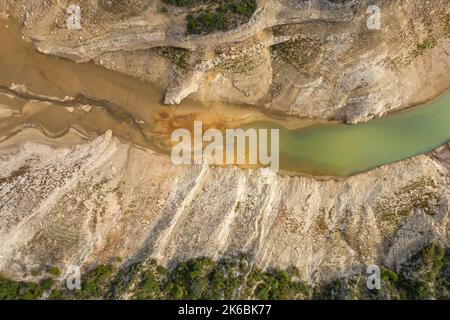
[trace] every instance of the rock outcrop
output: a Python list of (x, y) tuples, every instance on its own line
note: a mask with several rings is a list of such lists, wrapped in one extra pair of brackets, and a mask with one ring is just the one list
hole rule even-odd
[[(129, 0), (137, 4), (121, 11), (101, 7), (96, 0), (81, 0), (82, 30), (67, 30), (66, 26), (68, 1), (50, 2), (41, 0), (31, 1), (13, 1), (1, 0), (0, 6), (25, 22), (24, 33), (41, 52), (68, 58), (78, 62), (93, 61), (106, 67), (157, 83), (167, 91), (166, 104), (178, 103), (188, 95), (198, 100), (223, 101), (261, 106), (269, 110), (300, 117), (337, 119), (352, 123), (363, 122), (395, 110), (412, 106), (433, 99), (450, 87), (450, 14), (447, 0), (435, 0), (426, 5), (421, 1), (397, 0), (393, 1), (259, 0), (257, 9), (249, 21), (233, 30), (203, 35), (187, 35), (185, 18), (191, 9), (168, 6), (170, 10), (161, 10), (165, 5), (159, 1)], [(371, 13), (368, 5), (379, 5), (381, 17), (381, 30), (368, 29), (367, 23)], [(182, 61), (160, 47), (184, 51)], [(156, 73), (142, 71), (156, 65), (161, 69)]]

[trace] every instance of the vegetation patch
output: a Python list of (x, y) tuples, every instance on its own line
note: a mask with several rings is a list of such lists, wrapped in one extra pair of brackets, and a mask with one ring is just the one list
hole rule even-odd
[(260, 270), (253, 265), (249, 257), (243, 254), (233, 258), (224, 258), (218, 261), (203, 257), (188, 260), (177, 264), (173, 269), (169, 270), (152, 261), (148, 263), (135, 263), (119, 269), (109, 265), (99, 265), (86, 273), (82, 279), (80, 290), (68, 290), (63, 286), (54, 289), (52, 279), (47, 279), (38, 283), (18, 282), (0, 276), (0, 300), (21, 299), (39, 299), (47, 290), (51, 299), (120, 299), (124, 297), (135, 299), (247, 299), (274, 300), (299, 299), (449, 299), (450, 281), (450, 250), (432, 242), (403, 264), (397, 271), (381, 267), (381, 290), (369, 290), (366, 285), (367, 275), (362, 273), (339, 279), (313, 288), (300, 281), (300, 271), (294, 268), (286, 270)]
[(401, 277), (398, 283), (400, 288), (404, 292), (404, 296), (408, 299), (450, 299), (450, 250), (442, 247), (436, 244), (430, 244), (424, 248), (401, 266)]
[(58, 268), (54, 266), (52, 268), (51, 266), (48, 270), (48, 273), (53, 276), (59, 276), (61, 273), (59, 269), (60, 268)]
[(380, 199), (374, 209), (375, 214), (383, 216), (382, 223), (388, 223), (392, 225), (398, 225), (415, 209), (421, 209), (424, 213), (432, 215), (436, 212), (439, 204), (439, 200), (438, 191), (439, 187), (433, 179), (426, 178), (422, 178), (408, 184), (404, 187), (390, 195)]
[(46, 279), (38, 283), (26, 282), (18, 282), (8, 279), (4, 277), (0, 273), (0, 300), (34, 300), (39, 299), (44, 292), (50, 289), (53, 285), (53, 279)]
[(425, 247), (403, 264), (398, 272), (381, 267), (381, 290), (368, 290), (366, 283), (366, 274), (358, 274), (351, 277), (338, 279), (330, 283), (315, 289), (314, 297), (318, 299), (362, 299), (366, 300), (381, 299), (397, 299), (420, 300), (437, 299), (446, 300), (450, 299), (450, 248), (444, 248), (437, 244), (431, 243)]
[(224, 0), (220, 1), (204, 0), (163, 0), (164, 3), (175, 6), (200, 8), (197, 11), (187, 15), (186, 20), (187, 34), (206, 34), (218, 31), (225, 31), (230, 30), (246, 22), (250, 19), (257, 7), (256, 0)]
[(434, 37), (430, 35), (422, 42), (417, 44), (415, 49), (413, 50), (412, 54), (414, 58), (421, 56), (425, 53), (425, 51), (429, 49), (433, 49), (437, 44), (437, 42), (434, 38)]
[(185, 70), (189, 69), (189, 50), (181, 48), (171, 47), (163, 47), (158, 49), (158, 54), (163, 57), (167, 59), (173, 64), (180, 68), (180, 69)]
[(297, 40), (292, 40), (272, 46), (272, 51), (283, 60), (287, 63), (293, 66), (296, 70), (300, 72), (304, 72), (304, 68), (310, 63), (314, 61), (317, 57), (320, 51), (316, 43), (311, 39), (299, 39)]

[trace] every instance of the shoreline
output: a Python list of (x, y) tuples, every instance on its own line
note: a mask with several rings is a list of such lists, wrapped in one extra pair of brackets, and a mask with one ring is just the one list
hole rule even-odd
[[(0, 137), (0, 149), (7, 148), (15, 144), (16, 140), (21, 141), (29, 141), (45, 145), (51, 147), (66, 147), (70, 148), (74, 146), (92, 142), (93, 140), (106, 134), (106, 132), (96, 137), (90, 137), (75, 127), (71, 126), (61, 134), (52, 135), (44, 128), (38, 125), (22, 127), (8, 135), (4, 135)], [(375, 170), (404, 162), (417, 157), (424, 156), (438, 162), (442, 165), (448, 167), (444, 160), (441, 160), (438, 155), (439, 150), (448, 147), (449, 140), (441, 145), (429, 151), (418, 154), (404, 159), (389, 163), (381, 164), (371, 169), (355, 173), (348, 176), (326, 175), (316, 175), (280, 169), (279, 171), (273, 173), (278, 176), (282, 177), (297, 178), (310, 178), (317, 181), (327, 181), (342, 182), (360, 176), (365, 175)], [(117, 138), (121, 143), (128, 144), (132, 147), (153, 154), (157, 154), (167, 159), (168, 162), (171, 163), (170, 156), (167, 152), (161, 152), (140, 144), (128, 140), (122, 137), (113, 134), (113, 137)], [(245, 171), (247, 170), (254, 171), (263, 169), (266, 167), (246, 167), (242, 165), (217, 165), (211, 164), (210, 167), (223, 169), (229, 167)], [(199, 166), (193, 164), (185, 166)]]

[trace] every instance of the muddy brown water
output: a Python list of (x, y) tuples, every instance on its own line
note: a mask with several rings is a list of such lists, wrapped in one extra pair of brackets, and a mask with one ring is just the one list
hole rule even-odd
[[(0, 136), (9, 136), (27, 125), (36, 126), (49, 136), (54, 137), (63, 135), (71, 128), (75, 128), (88, 137), (95, 137), (110, 129), (117, 136), (142, 146), (156, 147), (159, 151), (168, 152), (167, 143), (173, 128), (192, 126), (194, 120), (203, 120), (207, 125), (220, 128), (237, 126), (242, 123), (269, 119), (266, 115), (246, 107), (225, 103), (200, 103), (187, 99), (177, 106), (162, 106), (163, 91), (155, 86), (132, 77), (89, 63), (78, 64), (66, 59), (39, 54), (32, 45), (21, 38), (21, 26), (10, 20), (0, 18), (0, 37), (2, 45), (0, 49), (0, 103), (18, 111), (20, 115), (0, 120)], [(316, 122), (311, 120), (281, 119), (282, 125), (301, 127)], [(59, 102), (68, 98), (72, 100)]]

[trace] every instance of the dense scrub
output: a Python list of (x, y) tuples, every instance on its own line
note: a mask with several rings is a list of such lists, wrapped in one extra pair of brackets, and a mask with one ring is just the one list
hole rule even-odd
[(416, 300), (431, 299), (450, 299), (450, 248), (445, 249), (438, 245), (434, 244), (430, 244), (424, 248), (402, 265), (398, 272), (381, 267), (381, 290), (368, 290), (366, 284), (366, 277), (363, 275), (356, 275), (352, 277), (339, 279), (320, 288), (316, 289), (315, 297), (323, 299), (412, 299)]
[(19, 282), (13, 281), (4, 277), (0, 274), (0, 300), (34, 300), (39, 299), (46, 290), (50, 290), (55, 282), (51, 279), (45, 279), (39, 283), (23, 282)]
[(110, 265), (99, 265), (86, 273), (82, 280), (81, 290), (70, 290), (54, 285), (54, 280), (48, 279), (38, 283), (15, 282), (0, 276), (0, 299), (39, 299), (46, 293), (50, 299), (120, 299), (124, 297), (134, 299), (260, 299), (264, 300), (287, 299), (449, 299), (450, 264), (449, 266), (450, 250), (431, 243), (401, 266), (398, 273), (382, 267), (381, 290), (368, 290), (366, 284), (366, 274), (358, 274), (313, 288), (299, 281), (299, 271), (295, 269), (262, 271), (252, 266), (248, 257), (244, 255), (215, 261), (209, 258), (198, 258), (178, 263), (171, 271), (153, 262), (132, 264), (118, 270)]
[(247, 22), (253, 14), (257, 7), (257, 4), (255, 0), (224, 0), (220, 1), (202, 0), (164, 0), (163, 2), (170, 5), (185, 7), (194, 7), (196, 8), (203, 4), (197, 11), (187, 15), (186, 22), (187, 32), (190, 34), (205, 34), (217, 31), (224, 31), (232, 29), (243, 23)]

